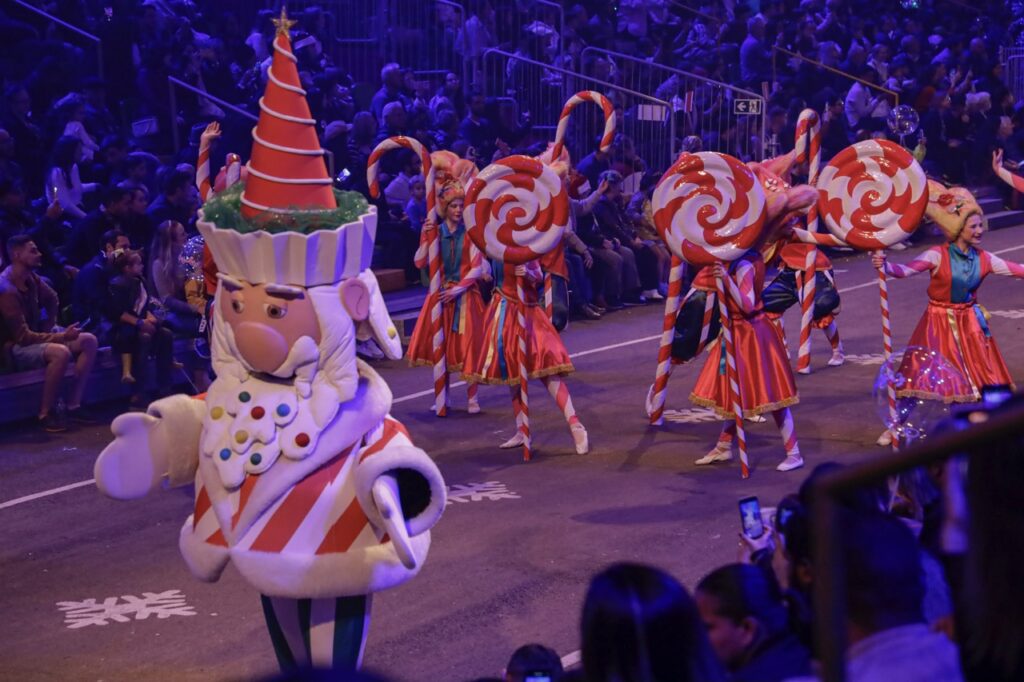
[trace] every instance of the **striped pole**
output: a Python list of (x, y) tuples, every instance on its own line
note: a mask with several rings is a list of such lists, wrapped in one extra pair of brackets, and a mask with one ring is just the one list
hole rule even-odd
[(212, 186), (210, 176), (210, 148), (206, 145), (201, 145), (199, 151), (196, 170), (196, 185), (200, 195), (201, 200), (205, 203), (209, 198), (212, 193)]
[(740, 458), (741, 468), (741, 474), (744, 479), (749, 477), (749, 465), (743, 419), (743, 412), (740, 400), (740, 395), (731, 320), (727, 307), (724, 281), (722, 277), (716, 277), (719, 303), (719, 312), (721, 319), (722, 335), (724, 339), (729, 396), (735, 421), (736, 435)]
[(225, 188), (233, 185), (241, 179), (241, 170), (242, 166), (240, 156), (235, 153), (230, 153), (226, 156), (225, 165), (226, 169), (225, 174)]
[[(878, 270), (881, 317), (884, 361), (888, 362), (892, 355), (892, 344), (889, 301), (886, 274), (884, 268)], [(890, 380), (887, 384), (887, 395), (891, 421), (894, 425), (898, 420), (895, 389)], [(895, 433), (893, 433), (893, 449), (899, 448)]]
[(529, 420), (528, 392), (529, 372), (527, 365), (527, 355), (526, 346), (528, 333), (525, 309), (526, 305), (525, 290), (522, 276), (516, 276), (517, 295), (519, 300), (517, 310), (517, 319), (519, 327), (518, 344), (518, 361), (520, 369), (520, 408), (518, 425), (523, 438), (523, 455), (524, 461), (529, 462), (531, 458), (531, 440)]
[(615, 136), (615, 118), (614, 105), (601, 93), (594, 91), (580, 91), (567, 100), (560, 115), (551, 155), (551, 159), (557, 159), (561, 156), (570, 116), (575, 107), (584, 102), (591, 102), (602, 107), (605, 126), (599, 147), (600, 151), (605, 153), (609, 151)]
[(544, 305), (545, 313), (549, 320), (553, 319), (553, 287), (552, 276), (549, 272), (545, 272), (544, 275), (543, 285), (544, 289)]
[[(808, 250), (804, 265), (802, 286), (800, 291), (801, 313), (800, 340), (797, 361), (797, 371), (802, 374), (811, 374), (811, 334), (816, 286), (815, 266), (817, 255), (817, 249), (811, 246)], [(816, 183), (820, 168), (821, 154), (821, 143), (820, 122), (817, 112), (811, 109), (804, 109), (798, 119), (795, 150), (797, 163), (808, 161), (808, 184), (812, 185)], [(811, 206), (807, 216), (807, 230), (812, 233), (817, 231), (818, 216), (817, 203)]]
[[(439, 418), (447, 415), (448, 389), (448, 374), (445, 351), (445, 332), (442, 322), (442, 307), (439, 297), (441, 287), (442, 265), (440, 250), (440, 235), (438, 229), (428, 243), (429, 292), (435, 302), (430, 311), (430, 318), (432, 334), (433, 374), (435, 401), (435, 413)], [(430, 156), (425, 147), (415, 139), (396, 135), (380, 142), (369, 157), (367, 174), (371, 197), (376, 198), (380, 197), (379, 176), (379, 166), (381, 157), (387, 152), (396, 149), (410, 149), (419, 155), (425, 176), (427, 211), (428, 218), (434, 218), (436, 199), (434, 184), (435, 171), (431, 163)]]
[(662, 334), (652, 400), (652, 409), (649, 416), (651, 425), (661, 426), (664, 421), (663, 416), (671, 365), (671, 350), (677, 316), (681, 305), (682, 279), (684, 268), (684, 262), (679, 258), (673, 255), (668, 284), (668, 294), (666, 298)]

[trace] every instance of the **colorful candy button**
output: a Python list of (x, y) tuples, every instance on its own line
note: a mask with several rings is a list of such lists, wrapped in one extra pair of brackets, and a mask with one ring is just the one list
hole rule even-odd
[(299, 433), (295, 438), (295, 442), (299, 447), (304, 448), (309, 445), (310, 441), (310, 437), (305, 433)]
[(241, 444), (247, 440), (249, 436), (248, 432), (245, 430), (238, 430), (235, 435), (235, 439), (236, 443)]
[(259, 453), (255, 453), (250, 457), (250, 461), (252, 465), (256, 466), (260, 464), (262, 460), (262, 455)]
[(288, 404), (279, 404), (276, 409), (277, 415), (281, 417), (285, 417), (289, 414), (291, 410)]
[(250, 412), (252, 418), (257, 420), (262, 419), (265, 415), (265, 410), (262, 406), (257, 406), (252, 408), (251, 413)]
[(246, 403), (251, 400), (251, 396), (248, 392), (244, 391), (239, 394), (238, 398), (241, 402)]
[(224, 414), (224, 410), (222, 406), (217, 406), (211, 409), (210, 415), (212, 419), (216, 420), (221, 418)]
[(231, 456), (231, 450), (227, 448), (224, 448), (220, 451), (219, 455), (222, 460), (227, 461)]

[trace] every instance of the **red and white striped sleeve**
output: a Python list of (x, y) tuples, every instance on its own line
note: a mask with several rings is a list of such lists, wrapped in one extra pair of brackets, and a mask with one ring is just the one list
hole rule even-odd
[(987, 255), (990, 261), (992, 273), (997, 275), (1014, 277), (1024, 279), (1024, 264), (1017, 263), (1005, 260), (987, 251)]
[(941, 263), (941, 247), (935, 247), (928, 250), (912, 261), (904, 265), (886, 262), (886, 274), (895, 278), (906, 278), (927, 271), (933, 271), (939, 267)]
[(428, 266), (428, 254), (429, 242), (428, 231), (425, 229), (421, 229), (419, 244), (414, 255), (414, 264), (419, 268), (424, 268)]
[(843, 247), (847, 245), (844, 242), (830, 233), (812, 232), (802, 228), (794, 228), (792, 231), (796, 240), (804, 243), (835, 247)]
[(745, 314), (749, 314), (754, 311), (757, 303), (757, 293), (755, 289), (755, 268), (749, 261), (743, 260), (737, 266), (734, 274), (727, 274), (723, 279), (729, 294)]
[(486, 259), (481, 251), (477, 248), (475, 244), (470, 243), (469, 247), (470, 253), (470, 267), (463, 278), (458, 282), (456, 286), (463, 289), (469, 288), (475, 282), (483, 277), (489, 271), (489, 266)]

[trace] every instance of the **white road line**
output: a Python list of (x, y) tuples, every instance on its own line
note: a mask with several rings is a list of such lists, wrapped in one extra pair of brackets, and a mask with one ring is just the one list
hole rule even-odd
[[(10, 500), (0, 504), (0, 510), (15, 506), (23, 503), (93, 484), (95, 479), (90, 479)], [(577, 358), (660, 339), (660, 334), (658, 334), (582, 351), (570, 354), (570, 358)], [(428, 389), (393, 399), (393, 405), (432, 395), (434, 390)], [(877, 285), (877, 279), (872, 281), (840, 289), (837, 293), (845, 293), (864, 288)], [(1024, 248), (1024, 244), (990, 252), (998, 255)], [(453, 383), (449, 388), (454, 388), (466, 385), (464, 381)], [(578, 656), (578, 652), (574, 652), (566, 657)]]
[(11, 507), (37, 499), (64, 492), (93, 484), (95, 479), (87, 480), (74, 483), (49, 490), (17, 498), (0, 504), (0, 509)]

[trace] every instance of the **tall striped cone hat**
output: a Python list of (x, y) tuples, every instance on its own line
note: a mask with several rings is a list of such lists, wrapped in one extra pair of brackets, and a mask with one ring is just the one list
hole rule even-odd
[(264, 95), (259, 101), (260, 115), (252, 134), (254, 142), (244, 191), (241, 198), (243, 216), (251, 220), (266, 211), (287, 214), (301, 211), (332, 209), (338, 207), (317, 135), (316, 126), (298, 75), (297, 60), (292, 50), (289, 29), (295, 23), (287, 18), (284, 8), (276, 22), (277, 30), (273, 43), (273, 59), (267, 74), (268, 80)]

